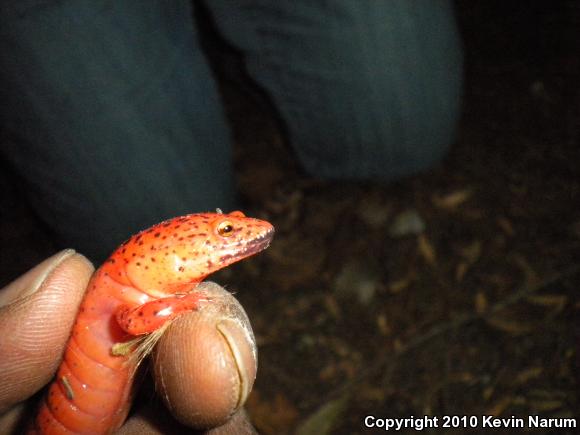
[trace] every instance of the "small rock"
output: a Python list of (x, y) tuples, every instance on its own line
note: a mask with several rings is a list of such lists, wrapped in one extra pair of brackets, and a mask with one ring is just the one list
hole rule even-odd
[(414, 209), (404, 211), (395, 217), (394, 221), (390, 227), (388, 232), (390, 237), (395, 238), (400, 238), (408, 236), (418, 235), (424, 232), (425, 228), (425, 224), (418, 212)]
[(380, 276), (377, 270), (369, 264), (358, 261), (352, 261), (345, 266), (336, 277), (334, 283), (334, 290), (338, 298), (345, 299), (354, 299), (363, 306), (369, 305), (373, 300), (380, 282)]

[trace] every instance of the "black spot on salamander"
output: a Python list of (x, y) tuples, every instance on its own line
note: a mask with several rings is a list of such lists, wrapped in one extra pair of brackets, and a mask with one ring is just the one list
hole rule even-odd
[(177, 269), (181, 272), (182, 272), (186, 269), (182, 266), (181, 266)]
[(234, 257), (234, 255), (228, 254), (222, 256), (218, 259), (221, 261), (225, 261), (230, 259)]
[(113, 264), (115, 263), (115, 259), (111, 258), (109, 258), (108, 261), (109, 263)]
[(152, 257), (150, 258), (151, 262), (156, 262), (156, 261), (155, 257)]
[(184, 239), (184, 237), (180, 237), (179, 236), (178, 241), (183, 241)]
[(136, 262), (136, 263), (137, 266), (141, 266), (141, 263), (140, 262)]
[(157, 238), (162, 234), (159, 232), (158, 232), (154, 234), (154, 237)]
[(153, 310), (153, 315), (156, 316), (157, 316), (159, 312), (160, 311), (156, 310), (154, 312)]
[(136, 256), (136, 253), (133, 252), (131, 256), (134, 257)]
[(182, 261), (185, 261), (183, 262), (187, 261), (187, 258), (186, 257), (182, 257)]
[(142, 246), (143, 245), (143, 241), (141, 239), (138, 243), (139, 246)]
[(170, 221), (163, 223), (163, 227), (167, 227), (171, 226), (172, 222), (171, 224), (171, 221)]
[(143, 312), (141, 309), (138, 313), (138, 316), (141, 317), (145, 314)]
[(149, 268), (148, 264), (147, 266), (146, 264), (144, 268), (146, 269), (144, 270), (146, 270), (150, 269)]
[(203, 232), (199, 233), (198, 232), (197, 236), (202, 237), (206, 237), (207, 235), (207, 233)]

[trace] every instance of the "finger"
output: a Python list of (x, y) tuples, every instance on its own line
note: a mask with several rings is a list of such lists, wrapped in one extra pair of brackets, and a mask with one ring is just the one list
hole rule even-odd
[(180, 317), (171, 325), (158, 344), (153, 355), (154, 372), (157, 389), (169, 409), (176, 419), (189, 427), (200, 428), (210, 428), (224, 424), (244, 403), (253, 385), (257, 368), (257, 354), (255, 342), (248, 318), (237, 300), (229, 293), (215, 283), (203, 283), (200, 288), (209, 299), (199, 310)]
[(49, 381), (57, 368), (74, 320), (78, 306), (93, 270), (92, 266), (87, 259), (71, 250), (65, 250), (44, 261), (8, 285), (3, 291), (0, 300), (0, 331), (10, 331), (0, 335), (0, 347), (2, 355), (0, 362), (0, 372), (2, 376), (0, 383), (0, 412), (31, 396)]

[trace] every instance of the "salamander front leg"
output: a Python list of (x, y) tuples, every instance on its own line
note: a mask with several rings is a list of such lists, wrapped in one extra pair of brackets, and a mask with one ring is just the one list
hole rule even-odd
[(203, 293), (195, 292), (180, 296), (172, 296), (151, 301), (134, 308), (121, 307), (116, 314), (117, 322), (124, 331), (132, 335), (140, 335), (150, 333), (158, 329), (166, 322), (173, 319), (182, 313), (197, 310), (200, 300), (205, 299)]

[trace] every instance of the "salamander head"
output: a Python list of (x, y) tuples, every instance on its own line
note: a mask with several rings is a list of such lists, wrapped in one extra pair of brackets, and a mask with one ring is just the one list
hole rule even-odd
[(161, 293), (166, 294), (190, 290), (193, 285), (201, 281), (210, 274), (233, 263), (257, 253), (268, 247), (274, 233), (274, 227), (266, 221), (246, 217), (240, 212), (233, 212), (229, 214), (209, 213), (193, 214), (175, 218), (156, 225), (132, 237), (110, 257), (125, 267), (125, 275), (130, 284), (147, 293), (157, 296)]

